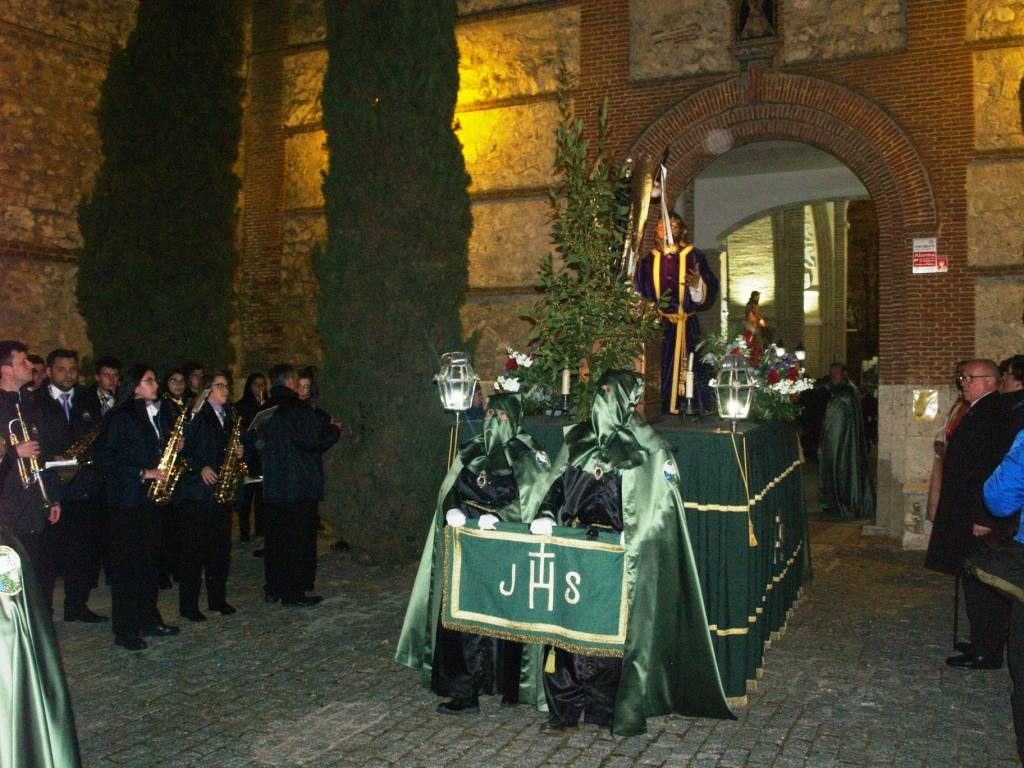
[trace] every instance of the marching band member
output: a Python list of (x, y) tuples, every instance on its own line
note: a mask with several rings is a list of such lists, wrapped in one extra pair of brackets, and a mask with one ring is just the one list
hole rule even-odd
[(64, 426), (54, 422), (32, 397), (23, 394), (22, 388), (32, 380), (32, 367), (28, 359), (28, 348), (17, 340), (0, 340), (0, 427), (5, 445), (6, 468), (0, 474), (0, 523), (8, 528), (20, 541), (33, 565), (46, 606), (52, 606), (53, 579), (49, 556), (44, 540), (44, 533), (47, 527), (59, 521), (61, 508), (56, 496), (57, 486), (51, 473), (40, 470), (45, 457), (53, 457), (63, 438)]
[[(182, 536), (179, 566), (179, 607), (181, 616), (192, 621), (203, 621), (207, 618), (198, 608), (199, 593), (204, 572), (209, 610), (228, 615), (237, 612), (226, 600), (226, 583), (229, 571), (231, 538), (231, 501), (218, 501), (215, 494), (221, 479), (221, 469), (225, 462), (235, 418), (226, 410), (230, 389), (227, 373), (219, 372), (210, 380), (208, 398), (193, 407), (193, 414), (185, 428), (185, 446), (181, 455), (192, 468), (182, 480), (180, 508), (183, 516), (181, 528)], [(242, 449), (239, 444), (233, 448), (235, 460), (242, 458)]]
[[(249, 542), (252, 536), (262, 536), (264, 532), (264, 517), (262, 499), (262, 483), (244, 483), (239, 491), (236, 505), (239, 523), (240, 541)], [(258, 371), (249, 375), (245, 383), (243, 395), (234, 405), (234, 414), (241, 420), (243, 430), (247, 428), (258, 411), (266, 403), (267, 385), (265, 376)], [(246, 458), (250, 475), (259, 477), (260, 471), (259, 455), (257, 451), (250, 449)], [(254, 526), (250, 525), (250, 516), (254, 516)]]
[(144, 636), (167, 636), (179, 634), (178, 627), (165, 625), (157, 606), (160, 541), (160, 519), (158, 505), (148, 497), (148, 484), (153, 481), (167, 481), (167, 473), (159, 467), (170, 429), (166, 419), (162, 417), (158, 395), (158, 381), (152, 367), (137, 364), (128, 371), (120, 386), (118, 400), (101, 435), (97, 438), (96, 459), (106, 476), (108, 506), (110, 511), (112, 625), (116, 644), (129, 650), (141, 650), (147, 647)]
[[(102, 476), (96, 468), (84, 460), (73, 476), (62, 487), (60, 493), (62, 515), (53, 532), (55, 562), (60, 564), (64, 581), (64, 621), (80, 621), (88, 623), (102, 623), (108, 619), (91, 611), (87, 604), (98, 564), (99, 510), (101, 506)], [(76, 350), (56, 349), (49, 353), (46, 360), (48, 381), (36, 392), (41, 406), (49, 410), (53, 421), (63, 421), (66, 427), (65, 438), (58, 452), (63, 456), (74, 445), (96, 439), (102, 421), (95, 399), (89, 401), (87, 389), (78, 383), (79, 359)]]

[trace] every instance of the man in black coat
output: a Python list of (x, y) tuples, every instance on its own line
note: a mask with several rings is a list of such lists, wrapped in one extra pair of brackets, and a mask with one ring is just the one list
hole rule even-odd
[(198, 602), (202, 578), (205, 572), (208, 609), (229, 616), (237, 611), (226, 601), (226, 585), (230, 563), (232, 503), (217, 503), (215, 495), (234, 423), (225, 406), (229, 396), (229, 378), (220, 371), (211, 378), (208, 398), (193, 405), (193, 414), (185, 427), (185, 443), (181, 456), (190, 465), (190, 472), (181, 480), (181, 546), (179, 562), (179, 607), (181, 616), (192, 621), (204, 621), (207, 617), (199, 610)]
[(1024, 356), (1016, 355), (1001, 362), (999, 367), (1000, 375), (999, 391), (1010, 420), (1014, 434), (1024, 428)]
[[(0, 435), (4, 440), (5, 460), (0, 468), (0, 524), (8, 528), (21, 542), (32, 563), (47, 606), (52, 607), (53, 576), (44, 534), (49, 526), (58, 522), (61, 512), (57, 494), (58, 486), (52, 472), (41, 472), (42, 482), (31, 482), (26, 488), (17, 469), (20, 460), (27, 471), (30, 459), (36, 459), (41, 467), (47, 458), (54, 457), (65, 433), (59, 423), (52, 420), (30, 394), (21, 389), (32, 380), (32, 368), (27, 355), (27, 347), (18, 341), (4, 340), (0, 343)], [(18, 408), (25, 423), (12, 422), (18, 418)], [(27, 430), (29, 441), (23, 441), (23, 427)], [(9, 427), (13, 427), (13, 439)]]
[[(82, 458), (83, 464), (60, 488), (62, 514), (50, 537), (52, 555), (64, 580), (64, 620), (100, 623), (108, 619), (91, 611), (87, 605), (98, 565), (99, 511), (101, 504), (102, 476), (89, 460), (90, 450)], [(49, 353), (46, 360), (47, 378), (34, 394), (41, 408), (48, 411), (50, 420), (62, 423), (65, 428), (64, 439), (58, 451), (62, 456), (74, 444), (97, 434), (102, 421), (96, 401), (88, 397), (88, 390), (78, 384), (79, 361), (77, 351), (57, 348)]]
[(289, 364), (278, 364), (270, 372), (272, 387), (267, 409), (274, 409), (272, 415), (260, 424), (255, 433), (248, 431), (242, 441), (260, 451), (263, 475), (263, 498), (267, 524), (264, 559), (266, 580), (265, 599), (291, 606), (313, 606), (323, 600), (318, 596), (305, 594), (304, 583), (306, 576), (316, 568), (307, 561), (311, 555), (306, 546), (311, 535), (315, 536), (317, 503), (323, 499), (324, 480), (321, 457), (340, 437), (340, 424), (336, 421), (324, 421), (299, 399), (297, 370)]
[[(1012, 442), (1013, 434), (1004, 404), (998, 395), (999, 371), (994, 361), (981, 359), (967, 362), (959, 379), (969, 408), (948, 440), (938, 507), (926, 558), (926, 568), (957, 576), (963, 575), (964, 561), (979, 547), (993, 545), (1012, 537), (1017, 527), (1015, 518), (997, 518), (990, 513), (984, 502), (983, 484), (999, 464)], [(971, 626), (970, 647), (960, 654), (946, 659), (949, 666), (971, 669), (992, 669), (1001, 667), (1009, 620), (1009, 604), (999, 593), (970, 576), (964, 576), (965, 602)]]

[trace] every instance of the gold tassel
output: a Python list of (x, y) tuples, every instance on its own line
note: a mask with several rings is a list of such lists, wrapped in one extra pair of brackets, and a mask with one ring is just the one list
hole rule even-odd
[(555, 648), (552, 647), (548, 649), (546, 661), (544, 668), (544, 672), (547, 674), (554, 674), (556, 670), (555, 661)]
[(749, 547), (753, 548), (758, 546), (758, 541), (755, 534), (754, 529), (750, 515), (748, 510), (748, 541)]

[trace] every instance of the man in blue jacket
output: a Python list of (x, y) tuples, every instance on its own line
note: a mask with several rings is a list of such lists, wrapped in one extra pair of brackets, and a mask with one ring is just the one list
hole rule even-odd
[[(1004, 517), (1018, 516), (1024, 506), (1024, 430), (1020, 430), (1015, 438), (1010, 450), (984, 486), (984, 496), (986, 505), (993, 515)], [(1012, 601), (1009, 635), (1007, 645), (1008, 664), (1013, 682), (1011, 697), (1014, 727), (1019, 758), (1024, 764), (1024, 604), (1018, 598)], [(1022, 523), (1013, 539), (1013, 546), (1024, 548), (1024, 523)]]
[(263, 499), (267, 522), (265, 545), (265, 596), (268, 601), (290, 606), (310, 606), (321, 602), (321, 597), (304, 593), (305, 577), (312, 570), (307, 558), (317, 556), (305, 546), (311, 535), (315, 536), (317, 505), (323, 498), (324, 481), (321, 455), (340, 438), (340, 420), (324, 421), (298, 397), (298, 374), (291, 364), (278, 364), (271, 369), (271, 398), (265, 409), (274, 409), (273, 414), (257, 428), (255, 436), (250, 429), (243, 438), (243, 443), (260, 450), (263, 470)]

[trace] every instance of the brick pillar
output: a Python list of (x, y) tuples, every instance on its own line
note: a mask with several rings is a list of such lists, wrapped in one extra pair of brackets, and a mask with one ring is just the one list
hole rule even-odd
[(283, 51), (287, 42), (289, 3), (285, 0), (252, 0), (252, 47), (249, 58), (247, 90), (248, 100), (243, 122), (244, 156), (242, 232), (242, 246), (239, 273), (239, 305), (242, 373), (265, 368), (287, 355), (282, 347), (281, 273), (282, 243), (282, 213), (284, 206), (285, 138), (282, 114), (283, 75)]

